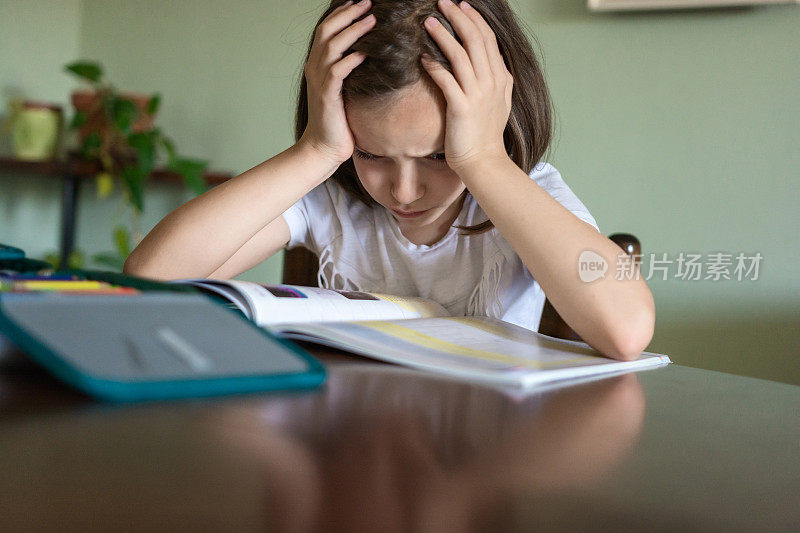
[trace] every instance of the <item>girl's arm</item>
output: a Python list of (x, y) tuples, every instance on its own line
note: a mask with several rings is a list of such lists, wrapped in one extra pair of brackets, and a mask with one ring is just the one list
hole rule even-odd
[[(637, 357), (646, 347), (652, 338), (655, 316), (653, 296), (642, 278), (616, 280), (617, 258), (623, 253), (620, 248), (590, 225), (579, 219), (554, 199), (513, 162), (506, 154), (493, 158), (478, 159), (457, 171), (471, 193), (538, 282), (561, 317), (590, 345), (610, 357), (627, 360)], [(604, 278), (590, 283), (582, 281), (578, 274), (579, 255), (589, 249), (605, 259), (608, 269)]]
[(159, 279), (174, 279), (200, 277), (232, 277), (254, 266), (287, 245), (290, 235), (282, 213), (312, 189), (330, 176), (340, 164), (301, 139), (298, 143), (274, 157), (193, 199), (179, 207), (158, 223), (129, 256), (124, 265), (124, 273)]
[(604, 257), (610, 272), (616, 272), (620, 249), (611, 241), (572, 214), (532, 180), (507, 156), (503, 136), (512, 105), (513, 79), (504, 62), (493, 31), (480, 14), (465, 1), (455, 6), (450, 0), (439, 0), (439, 7), (461, 38), (463, 46), (433, 17), (425, 21), (425, 26), (451, 63), (453, 74), (436, 62), (423, 60), (422, 64), (447, 99), (445, 150), (447, 163), (457, 174), (503, 236), (514, 249), (565, 321), (589, 344), (609, 357), (626, 360), (636, 358), (652, 339), (655, 317), (653, 297), (643, 279), (617, 280), (609, 276), (591, 283), (582, 282), (578, 274), (578, 262), (581, 251), (590, 250)]
[(172, 212), (155, 227), (128, 257), (123, 269), (125, 273), (160, 279), (203, 277), (231, 278), (264, 260), (286, 245), (290, 238), (289, 229), (281, 214), (316, 186), (332, 175), (341, 163), (352, 156), (354, 141), (347, 122), (341, 92), (343, 79), (367, 57), (361, 52), (344, 53), (375, 25), (375, 17), (371, 15), (355, 22), (370, 8), (369, 1), (357, 6), (348, 2), (333, 10), (317, 28), (304, 70), (308, 93), (308, 123), (302, 137), (295, 145), (265, 162), (193, 199)]

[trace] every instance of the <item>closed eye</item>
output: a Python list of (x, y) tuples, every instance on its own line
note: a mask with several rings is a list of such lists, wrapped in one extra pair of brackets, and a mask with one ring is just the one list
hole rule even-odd
[[(373, 160), (380, 159), (382, 156), (376, 156), (360, 150), (355, 148), (354, 154), (359, 158), (365, 160)], [(440, 153), (433, 154), (425, 158), (426, 159), (438, 163), (446, 163), (445, 153)]]
[(354, 153), (358, 158), (366, 160), (372, 160), (377, 158), (371, 154), (356, 149)]

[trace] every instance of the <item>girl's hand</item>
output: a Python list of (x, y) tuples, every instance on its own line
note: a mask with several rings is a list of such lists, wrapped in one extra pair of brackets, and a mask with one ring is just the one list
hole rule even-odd
[(344, 52), (375, 25), (375, 15), (370, 15), (354, 24), (353, 22), (365, 13), (371, 6), (370, 0), (363, 0), (353, 6), (351, 0), (337, 8), (317, 27), (307, 63), (303, 69), (307, 84), (308, 108), (308, 124), (299, 142), (306, 143), (318, 151), (322, 156), (327, 157), (340, 164), (352, 156), (354, 149), (354, 139), (347, 123), (341, 91), (343, 81), (366, 57), (362, 52), (354, 52), (342, 58)]
[(499, 50), (494, 32), (479, 13), (463, 0), (458, 7), (449, 0), (439, 0), (439, 8), (456, 31), (467, 50), (433, 16), (425, 19), (425, 27), (448, 59), (453, 69), (453, 75), (438, 62), (423, 57), (423, 66), (443, 93), (447, 101), (445, 135), (445, 154), (447, 163), (454, 171), (482, 158), (491, 157), (508, 157), (504, 144), (503, 134), (510, 114), (513, 78), (507, 69)]

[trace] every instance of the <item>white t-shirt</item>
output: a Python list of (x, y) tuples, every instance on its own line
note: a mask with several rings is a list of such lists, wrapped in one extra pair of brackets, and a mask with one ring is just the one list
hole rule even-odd
[[(452, 226), (442, 239), (431, 245), (414, 244), (404, 237), (392, 215), (380, 205), (369, 207), (353, 197), (332, 180), (326, 180), (307, 194), (283, 214), (292, 234), (287, 249), (302, 245), (318, 255), (320, 264), (318, 280), (320, 287), (429, 298), (441, 304), (454, 316), (476, 315), (493, 317), (537, 331), (546, 295), (512, 248), (496, 229), (472, 236), (459, 235), (460, 231)], [(566, 184), (557, 170), (548, 163), (539, 163), (529, 176), (556, 200), (579, 218), (597, 228), (595, 220), (584, 205)], [(489, 219), (473, 197), (467, 194), (454, 225), (472, 226)]]

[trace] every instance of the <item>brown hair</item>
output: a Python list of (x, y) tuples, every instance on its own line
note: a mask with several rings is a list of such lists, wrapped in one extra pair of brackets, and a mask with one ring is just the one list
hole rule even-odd
[[(437, 87), (420, 63), (421, 54), (427, 54), (452, 72), (450, 63), (422, 25), (427, 16), (434, 16), (460, 41), (455, 31), (438, 9), (436, 0), (373, 0), (370, 12), (375, 14), (377, 21), (375, 27), (359, 39), (346, 54), (355, 51), (364, 52), (367, 57), (343, 82), (342, 95), (345, 103), (360, 100), (374, 100), (380, 104), (393, 99), (397, 91), (421, 81)], [(513, 161), (528, 174), (541, 159), (549, 147), (552, 135), (552, 106), (544, 75), (531, 45), (515, 15), (505, 0), (471, 0), (470, 4), (479, 12), (495, 33), (501, 54), (514, 80), (511, 111), (503, 136), (506, 149)], [(349, 158), (331, 176), (344, 190), (368, 205), (376, 205), (374, 201), (363, 188), (357, 176), (353, 161)], [(295, 140), (299, 140), (308, 124), (307, 81), (301, 72), (295, 124)], [(488, 220), (473, 226), (457, 226), (466, 235), (481, 233), (493, 227), (492, 221)], [(315, 29), (334, 9), (343, 4), (344, 0), (331, 0), (330, 4), (315, 25)], [(306, 56), (307, 62), (313, 41), (313, 34)]]

